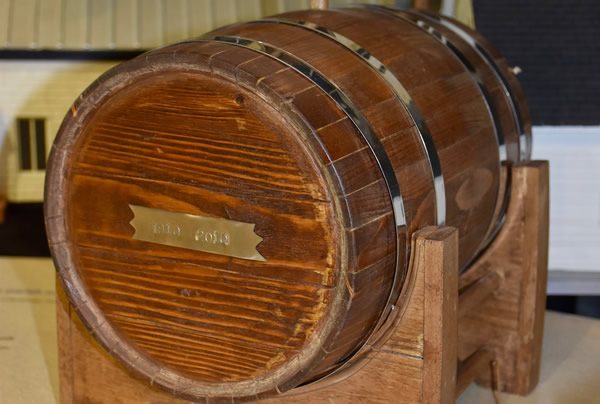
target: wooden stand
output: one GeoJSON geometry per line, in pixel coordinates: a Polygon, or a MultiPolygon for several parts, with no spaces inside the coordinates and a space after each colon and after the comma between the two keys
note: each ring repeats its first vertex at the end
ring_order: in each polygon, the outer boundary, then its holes
{"type": "MultiPolygon", "coordinates": [[[[457,231],[452,228],[426,228],[416,233],[413,240],[413,257],[405,308],[387,341],[382,345],[372,349],[362,364],[344,377],[287,392],[283,396],[264,401],[290,403],[321,402],[349,403],[357,402],[451,403],[474,381],[494,389],[522,395],[529,393],[538,383],[545,305],[548,240],[548,162],[535,161],[512,169],[511,200],[505,224],[494,242],[470,268],[459,277],[457,265],[457,231]]],[[[131,403],[186,402],[133,377],[98,346],[80,322],[57,282],[60,380],[61,402],[131,403]]]]}

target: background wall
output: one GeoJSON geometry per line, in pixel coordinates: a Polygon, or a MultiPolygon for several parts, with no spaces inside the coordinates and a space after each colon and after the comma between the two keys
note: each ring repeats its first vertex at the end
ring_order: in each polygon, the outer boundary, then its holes
{"type": "MultiPolygon", "coordinates": [[[[19,119],[39,119],[45,122],[44,147],[32,140],[30,153],[35,160],[36,149],[47,155],[59,125],[74,99],[98,76],[119,61],[128,59],[146,50],[200,35],[214,28],[235,22],[307,7],[310,0],[0,0],[0,195],[12,202],[26,203],[42,201],[44,170],[34,167],[26,169],[18,163],[22,152],[17,124],[19,119]]],[[[350,4],[352,0],[333,0],[331,6],[342,6],[350,4]]],[[[394,1],[372,0],[366,2],[393,5],[394,1]]]]}
{"type": "Polygon", "coordinates": [[[507,58],[514,65],[521,67],[523,71],[519,77],[524,88],[531,111],[534,125],[600,125],[600,22],[600,1],[596,0],[501,0],[474,0],[473,5],[477,29],[489,39],[507,58]]]}
{"type": "Polygon", "coordinates": [[[513,65],[519,66],[523,71],[519,76],[528,100],[534,125],[534,158],[550,159],[551,178],[550,269],[548,291],[550,295],[561,296],[548,299],[550,308],[600,317],[600,67],[600,2],[596,0],[563,1],[559,0],[502,0],[475,0],[473,4],[477,29],[492,41],[513,65]]]}
{"type": "MultiPolygon", "coordinates": [[[[47,154],[63,116],[79,93],[100,74],[111,66],[145,50],[197,35],[221,25],[308,6],[307,0],[0,0],[0,194],[9,198],[8,225],[0,226],[0,254],[23,254],[19,237],[28,237],[21,224],[24,217],[41,224],[41,206],[26,207],[23,203],[42,202],[44,170],[21,170],[19,163],[16,123],[18,118],[42,118],[46,121],[44,144],[47,154]]],[[[556,294],[600,294],[600,174],[600,92],[600,25],[596,22],[600,13],[600,2],[593,0],[562,1],[554,0],[504,1],[476,0],[472,10],[468,0],[442,1],[446,10],[462,10],[460,15],[474,16],[477,28],[497,46],[510,62],[524,70],[519,76],[531,108],[534,125],[534,158],[551,160],[551,203],[550,292],[556,294]]],[[[40,242],[32,254],[47,254],[42,237],[40,242]]],[[[333,0],[332,6],[343,6],[353,1],[333,0]]],[[[373,1],[369,2],[391,5],[407,1],[373,1]]]]}

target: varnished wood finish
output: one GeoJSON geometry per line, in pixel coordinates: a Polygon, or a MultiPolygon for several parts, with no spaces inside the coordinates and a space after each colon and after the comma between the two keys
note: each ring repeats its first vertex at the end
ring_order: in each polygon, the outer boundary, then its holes
{"type": "Polygon", "coordinates": [[[458,314],[459,318],[464,315],[468,314],[477,309],[477,306],[488,299],[500,289],[503,280],[501,275],[498,271],[493,271],[487,274],[486,274],[463,290],[460,295],[460,302],[458,314]]]}
{"type": "MultiPolygon", "coordinates": [[[[482,49],[478,50],[461,35],[442,24],[443,17],[435,16],[429,13],[410,10],[395,11],[398,16],[432,27],[448,41],[464,59],[463,62],[469,65],[480,80],[487,94],[489,107],[498,117],[497,126],[505,138],[507,149],[507,162],[513,164],[529,158],[522,158],[520,154],[527,155],[527,150],[522,150],[519,143],[520,129],[517,120],[512,111],[514,103],[519,111],[523,110],[520,86],[512,73],[508,70],[506,61],[495,48],[482,38],[478,33],[467,26],[454,20],[445,19],[466,32],[475,40],[483,45],[482,49]],[[511,97],[504,87],[504,81],[509,85],[508,92],[519,94],[519,98],[511,97]],[[482,52],[486,52],[494,59],[490,61],[483,56],[482,52]]],[[[526,128],[527,135],[531,138],[531,129],[530,127],[526,128]]]]}
{"type": "MultiPolygon", "coordinates": [[[[46,216],[50,245],[69,299],[92,333],[121,362],[155,384],[186,398],[256,399],[280,393],[341,368],[362,346],[376,343],[370,337],[390,303],[397,307],[390,321],[402,322],[390,345],[418,356],[435,347],[416,341],[414,335],[428,328],[421,305],[411,306],[413,278],[408,263],[411,249],[406,237],[436,221],[436,198],[428,155],[415,123],[419,116],[432,136],[444,176],[446,223],[458,229],[457,267],[462,267],[479,249],[496,220],[502,185],[498,146],[488,105],[472,76],[448,48],[414,24],[370,9],[298,11],[280,17],[311,22],[346,36],[376,57],[397,77],[412,98],[410,106],[400,100],[389,83],[360,56],[326,36],[301,27],[264,21],[232,25],[212,32],[211,36],[238,36],[265,43],[290,54],[320,72],[352,101],[386,151],[402,194],[407,225],[398,229],[388,187],[375,155],[347,113],[311,79],[272,56],[233,44],[197,39],[157,49],[109,71],[78,98],[61,126],[49,163],[46,188],[46,216]],[[252,261],[134,240],[130,204],[173,212],[220,218],[255,224],[255,233],[264,239],[257,247],[266,262],[252,261]],[[400,292],[400,301],[387,302],[392,292],[400,292]],[[416,310],[422,320],[410,321],[416,310]]],[[[423,304],[451,331],[453,314],[427,302],[440,296],[422,293],[423,304]]],[[[446,367],[451,348],[438,352],[445,368],[429,384],[439,387],[451,375],[446,367]]],[[[349,362],[364,361],[369,351],[349,362]]]]}
{"type": "MultiPolygon", "coordinates": [[[[532,146],[532,122],[528,107],[523,90],[506,58],[499,52],[495,46],[478,32],[459,21],[443,16],[439,16],[438,18],[451,23],[459,27],[477,42],[491,57],[498,70],[508,84],[508,89],[510,93],[510,98],[517,108],[517,113],[520,117],[521,127],[524,144],[519,143],[519,149],[521,160],[527,161],[531,158],[532,146]]],[[[430,18],[433,14],[429,14],[430,18]]]]}
{"type": "MultiPolygon", "coordinates": [[[[548,201],[549,183],[548,163],[544,161],[533,161],[525,165],[515,167],[512,172],[513,182],[507,222],[490,248],[459,280],[459,288],[463,291],[489,273],[492,268],[499,273],[503,281],[495,293],[459,318],[459,359],[465,359],[478,349],[485,346],[495,353],[498,370],[498,389],[517,394],[527,394],[537,385],[539,374],[546,294],[548,255],[548,223],[549,205],[548,201]]],[[[479,382],[488,386],[492,385],[492,373],[488,372],[480,376],[479,382]]]]}
{"type": "MultiPolygon", "coordinates": [[[[390,336],[383,345],[374,347],[360,365],[336,380],[327,379],[315,385],[293,389],[280,397],[264,400],[270,403],[295,403],[318,402],[352,403],[361,402],[386,403],[390,402],[427,403],[451,402],[474,378],[488,385],[495,384],[492,361],[497,361],[499,388],[513,393],[524,394],[536,385],[543,326],[545,275],[547,270],[548,190],[548,162],[532,162],[527,165],[514,167],[512,193],[517,196],[508,213],[506,225],[487,251],[473,266],[473,270],[462,274],[457,288],[457,232],[447,228],[428,228],[414,234],[414,251],[409,280],[410,287],[403,316],[396,323],[390,336]],[[466,303],[465,287],[472,284],[492,269],[501,272],[507,281],[500,284],[498,293],[477,305],[466,303]],[[459,305],[465,305],[471,309],[466,319],[458,317],[459,305]],[[458,300],[458,290],[463,290],[462,302],[458,300]]],[[[122,402],[129,403],[185,402],[132,376],[99,346],[83,326],[59,287],[57,313],[59,324],[61,401],[66,404],[92,401],[102,403],[122,402]]]]}
{"type": "MultiPolygon", "coordinates": [[[[481,44],[481,48],[476,47],[466,38],[444,25],[442,20],[454,25],[455,21],[425,12],[420,12],[416,10],[396,10],[386,7],[374,7],[373,9],[383,13],[392,14],[399,18],[412,23],[438,40],[446,46],[471,74],[486,102],[499,143],[504,145],[505,155],[502,159],[503,165],[510,166],[524,160],[528,160],[531,154],[531,129],[528,112],[523,105],[522,92],[518,83],[507,68],[505,59],[498,56],[498,52],[476,32],[462,24],[455,25],[468,34],[472,41],[476,41],[481,44]],[[520,138],[522,134],[526,137],[527,141],[521,145],[520,138]],[[520,125],[520,120],[524,120],[525,128],[520,125]],[[492,57],[488,59],[484,53],[492,57]]],[[[511,197],[507,192],[510,178],[505,175],[506,171],[502,169],[500,179],[500,194],[497,200],[496,211],[488,233],[480,247],[485,248],[497,230],[497,224],[506,213],[507,200],[511,197]]]]}
{"type": "MultiPolygon", "coordinates": [[[[367,357],[353,370],[338,380],[331,380],[308,387],[294,389],[278,398],[265,399],[264,403],[295,403],[318,402],[353,403],[357,401],[383,403],[400,401],[410,403],[424,402],[433,403],[440,399],[447,403],[452,402],[454,395],[454,382],[456,374],[456,331],[455,312],[457,301],[457,232],[449,228],[426,228],[414,235],[415,255],[411,271],[414,275],[407,305],[407,312],[385,344],[370,351],[367,357]],[[424,323],[436,342],[424,344],[424,323]],[[426,288],[432,288],[436,292],[426,300],[424,296],[426,288]],[[425,316],[425,300],[429,309],[438,313],[433,316],[425,316]],[[409,341],[417,346],[410,346],[405,341],[410,334],[409,341]],[[445,388],[443,392],[435,390],[441,386],[445,388]],[[437,346],[441,342],[444,348],[437,346]]],[[[159,402],[180,403],[187,402],[131,376],[123,367],[104,351],[88,333],[66,298],[59,282],[57,289],[58,293],[57,312],[61,345],[59,356],[61,392],[61,403],[68,404],[92,401],[100,403],[121,402],[146,404],[159,402]]]]}
{"type": "Polygon", "coordinates": [[[494,371],[493,365],[495,360],[493,351],[483,347],[475,352],[463,361],[459,362],[457,373],[459,377],[457,379],[455,394],[457,398],[466,390],[466,388],[478,378],[485,374],[489,374],[494,371]]]}
{"type": "MultiPolygon", "coordinates": [[[[88,128],[77,146],[79,151],[69,161],[68,193],[74,196],[73,203],[67,202],[68,217],[49,215],[63,221],[70,230],[68,244],[59,244],[69,250],[84,288],[73,282],[72,291],[77,297],[89,292],[94,297],[93,318],[97,321],[88,325],[106,338],[102,341],[110,350],[122,349],[121,356],[135,355],[129,365],[148,366],[155,361],[169,368],[187,378],[206,383],[254,383],[262,377],[272,390],[277,386],[273,373],[281,372],[291,365],[293,374],[305,367],[301,355],[312,350],[311,356],[321,355],[321,333],[334,325],[345,289],[346,264],[339,262],[345,239],[334,236],[339,230],[330,192],[317,178],[305,144],[294,143],[280,135],[294,128],[281,123],[278,114],[264,109],[255,95],[224,82],[207,79],[203,72],[175,71],[135,80],[140,87],[130,86],[117,94],[87,121],[88,128]],[[265,238],[259,250],[269,250],[265,264],[132,241],[130,203],[180,212],[236,219],[256,224],[256,232],[265,238]],[[145,121],[144,113],[162,114],[158,126],[156,121],[145,121]],[[114,329],[114,336],[99,328],[108,321],[114,329]],[[218,120],[202,108],[219,108],[218,120]],[[180,146],[190,151],[184,157],[176,152],[180,146]],[[168,106],[171,98],[177,102],[177,110],[168,106]],[[127,343],[118,343],[121,336],[127,337],[127,343]],[[136,358],[142,351],[149,359],[136,358]],[[240,137],[240,142],[226,136],[240,137]]],[[[79,117],[89,112],[84,105],[77,106],[79,117]]],[[[90,93],[103,94],[102,88],[90,93]]]]}
{"type": "Polygon", "coordinates": [[[458,265],[458,260],[456,243],[458,236],[456,229],[455,228],[437,229],[426,237],[421,236],[423,242],[429,244],[417,249],[422,254],[428,254],[417,258],[416,262],[424,267],[415,269],[424,273],[424,298],[423,309],[424,317],[423,338],[423,358],[422,403],[431,403],[449,404],[455,402],[455,387],[457,379],[456,359],[457,355],[457,339],[458,273],[455,269],[458,265]]]}
{"type": "MultiPolygon", "coordinates": [[[[282,18],[306,21],[325,27],[352,40],[378,59],[396,76],[412,97],[432,135],[441,163],[445,182],[447,219],[445,223],[460,230],[460,264],[464,264],[474,255],[492,222],[499,191],[499,152],[492,121],[482,95],[468,72],[446,47],[414,25],[393,16],[370,10],[358,9],[300,11],[282,14],[282,18]]],[[[420,215],[429,209],[423,203],[432,190],[429,170],[423,171],[420,178],[403,174],[413,165],[406,158],[413,160],[419,156],[427,168],[426,157],[416,131],[402,133],[405,129],[414,128],[414,123],[407,115],[406,109],[396,101],[389,85],[356,55],[327,38],[297,27],[264,23],[255,23],[230,26],[215,32],[224,35],[237,35],[269,42],[298,56],[329,77],[334,77],[337,85],[352,98],[373,125],[379,138],[385,139],[392,134],[404,138],[412,137],[416,147],[411,150],[400,146],[398,139],[384,143],[396,171],[405,201],[407,219],[412,230],[434,223],[432,219],[420,215]]]]}

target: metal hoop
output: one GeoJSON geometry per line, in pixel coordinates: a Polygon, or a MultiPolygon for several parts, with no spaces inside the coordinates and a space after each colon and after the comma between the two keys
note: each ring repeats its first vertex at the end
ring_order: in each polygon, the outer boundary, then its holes
{"type": "Polygon", "coordinates": [[[431,20],[435,20],[458,35],[478,53],[481,57],[490,67],[494,72],[502,87],[504,93],[509,101],[509,105],[518,129],[519,137],[520,160],[528,160],[531,155],[531,145],[524,130],[523,118],[520,111],[516,106],[514,102],[515,98],[510,86],[506,77],[496,62],[493,56],[472,36],[462,28],[446,18],[442,18],[423,12],[416,10],[408,10],[405,12],[414,14],[431,20]]]}
{"type": "MultiPolygon", "coordinates": [[[[479,88],[484,99],[493,122],[494,129],[499,148],[500,163],[508,161],[507,151],[504,134],[501,127],[499,117],[491,99],[490,93],[472,64],[452,41],[422,19],[417,13],[413,13],[407,10],[401,10],[385,6],[371,5],[366,5],[368,9],[376,10],[395,17],[407,22],[427,33],[449,49],[463,65],[467,70],[479,88]]],[[[507,171],[504,198],[498,201],[499,205],[499,212],[497,221],[491,225],[487,237],[481,244],[473,259],[467,263],[463,269],[469,266],[471,262],[479,256],[487,247],[499,232],[505,220],[507,210],[510,199],[510,189],[511,177],[507,171]]],[[[517,131],[521,133],[519,124],[515,121],[517,127],[517,131]]],[[[509,107],[512,108],[512,99],[509,99],[509,107]]],[[[495,76],[498,76],[497,72],[492,70],[495,76]]],[[[518,140],[523,141],[520,135],[518,140]]],[[[500,165],[499,169],[503,169],[500,165]]],[[[489,65],[486,60],[486,65],[489,65]]]]}
{"type": "Polygon", "coordinates": [[[394,93],[398,101],[404,106],[416,127],[429,162],[434,189],[436,212],[436,225],[444,225],[446,220],[446,202],[445,185],[440,160],[431,134],[420,112],[411,96],[395,75],[380,61],[359,44],[344,36],[325,27],[306,21],[298,21],[282,18],[270,18],[255,21],[251,23],[276,23],[294,26],[314,32],[329,38],[352,52],[363,60],[387,83],[394,93]]]}

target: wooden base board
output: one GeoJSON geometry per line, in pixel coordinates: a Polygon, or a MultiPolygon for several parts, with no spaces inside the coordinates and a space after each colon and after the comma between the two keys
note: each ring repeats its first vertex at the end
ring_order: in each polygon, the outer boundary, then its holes
{"type": "MultiPolygon", "coordinates": [[[[512,169],[511,202],[505,224],[497,238],[483,255],[458,280],[457,231],[451,228],[426,228],[416,233],[413,242],[413,255],[407,291],[402,297],[404,312],[397,318],[390,336],[382,345],[373,348],[361,363],[341,376],[289,391],[278,397],[265,400],[270,403],[289,403],[318,402],[353,403],[359,400],[371,402],[450,403],[472,380],[513,393],[525,394],[536,386],[539,374],[547,266],[548,220],[548,162],[532,162],[512,169]]],[[[131,375],[96,343],[83,326],[67,300],[58,281],[58,312],[60,391],[62,403],[182,403],[187,402],[142,381],[131,375]]]]}

